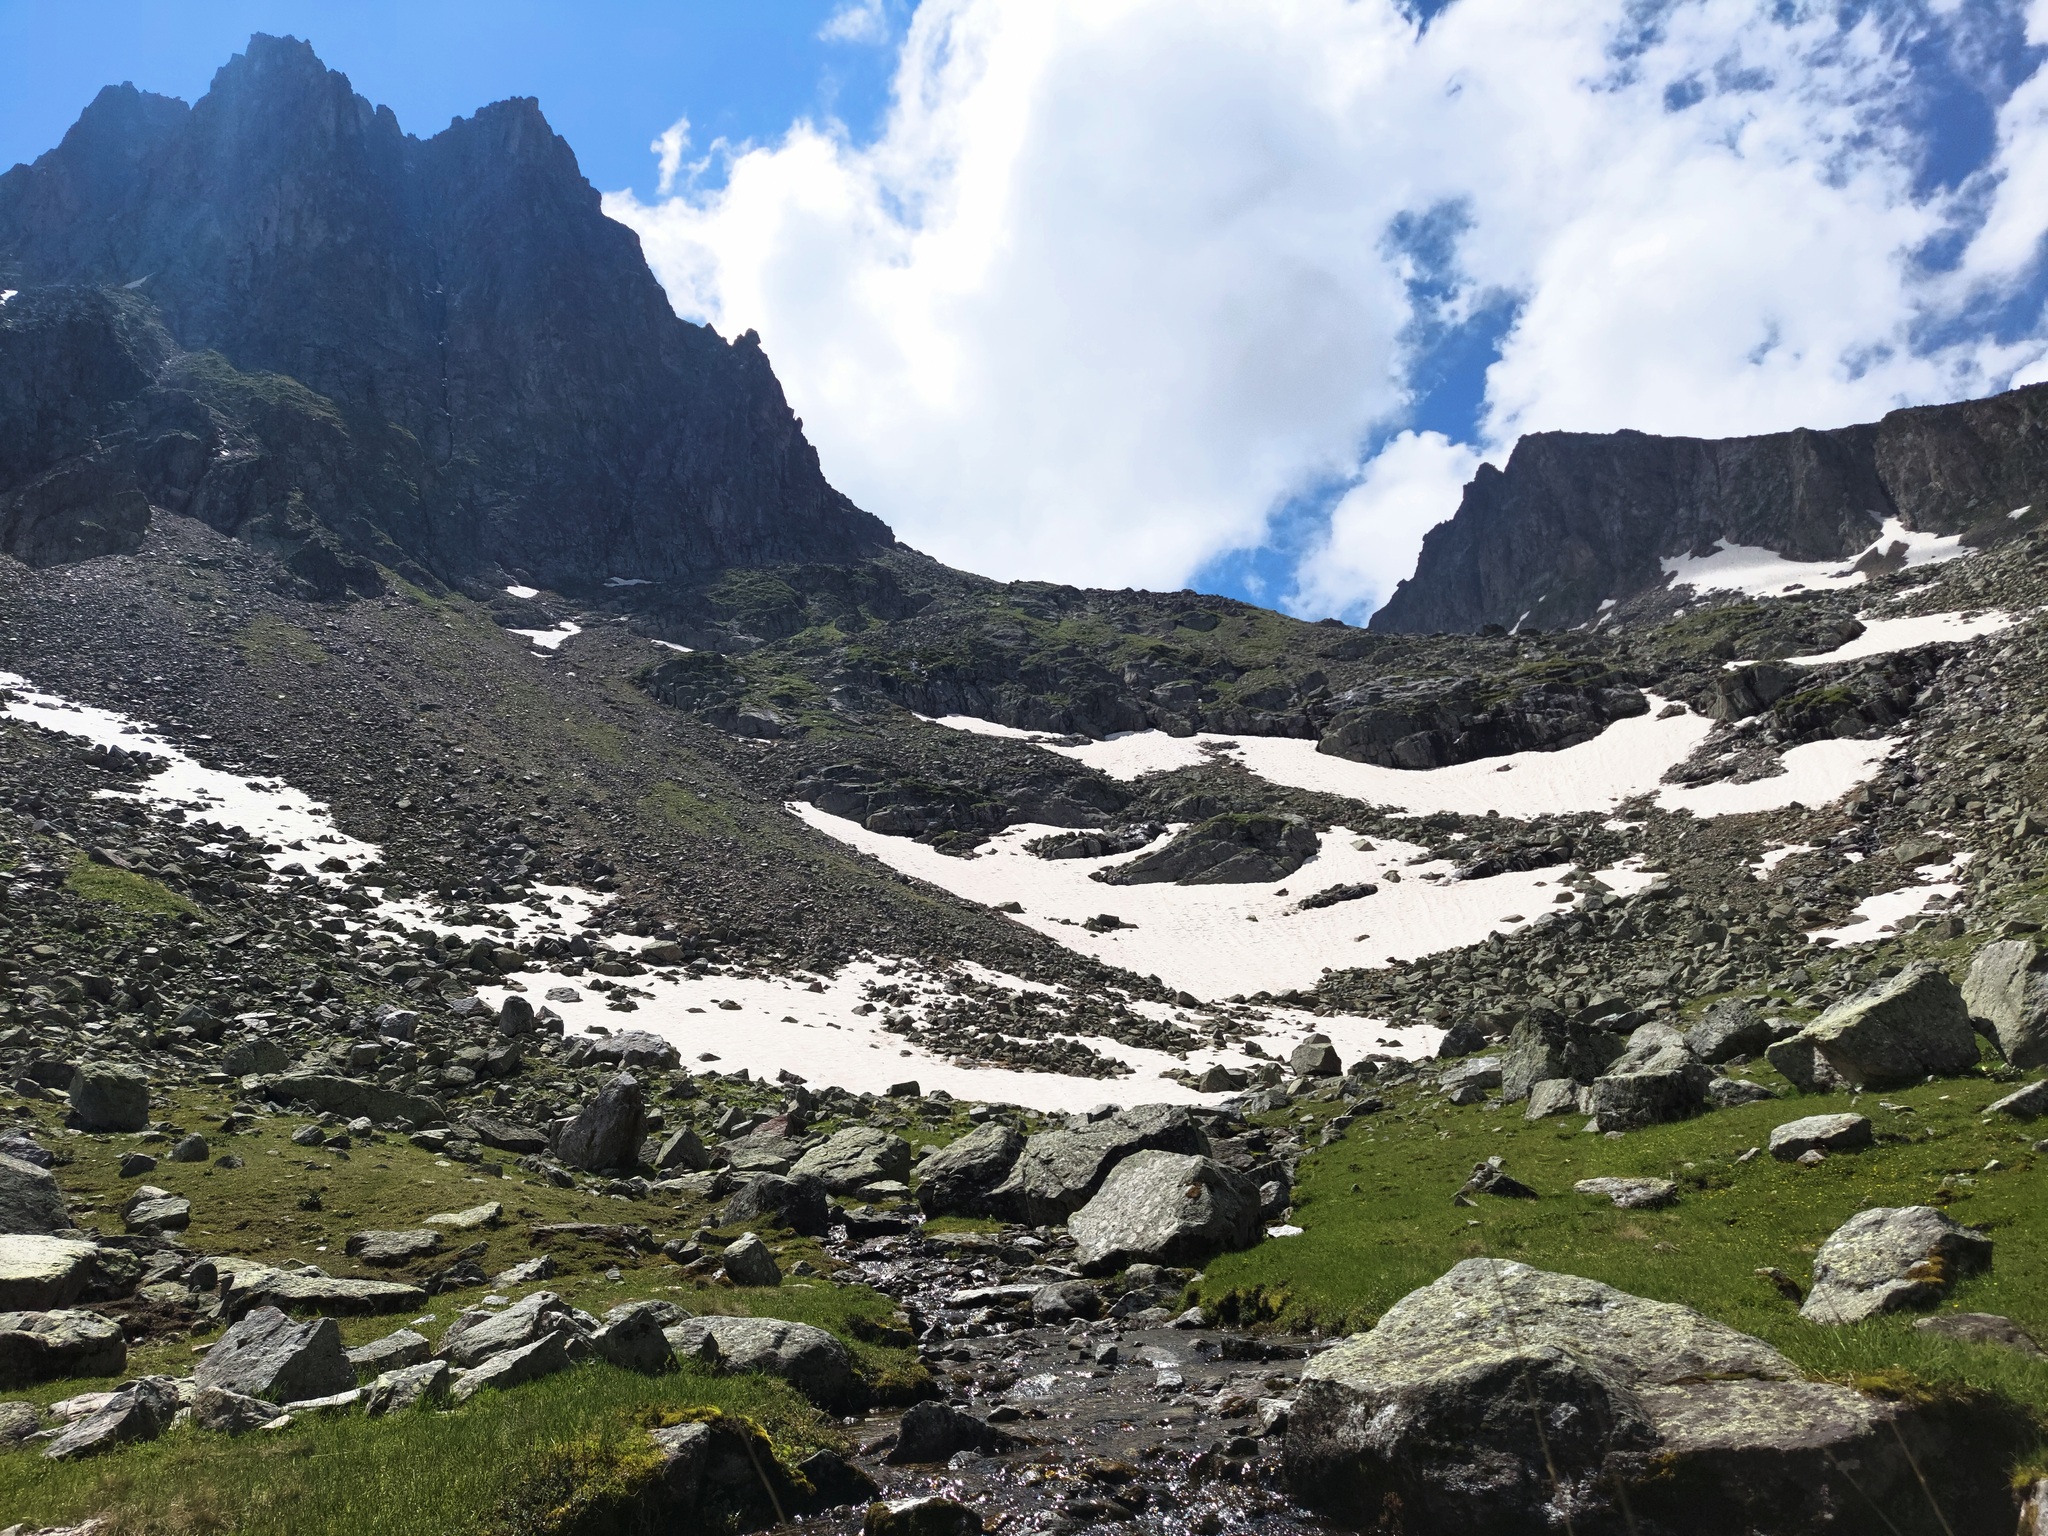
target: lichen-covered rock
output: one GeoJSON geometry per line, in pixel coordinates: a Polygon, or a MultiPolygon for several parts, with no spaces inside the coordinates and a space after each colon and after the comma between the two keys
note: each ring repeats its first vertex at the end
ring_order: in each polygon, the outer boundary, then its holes
{"type": "Polygon", "coordinates": [[[1537,1082],[1528,1090],[1525,1120],[1538,1120],[1558,1115],[1577,1113],[1582,1107],[1584,1090],[1581,1085],[1569,1078],[1552,1078],[1537,1082]]]}
{"type": "Polygon", "coordinates": [[[1265,811],[1217,815],[1187,827],[1164,845],[1096,873],[1093,877],[1111,885],[1170,882],[1188,885],[1263,883],[1284,878],[1317,854],[1320,844],[1317,834],[1299,817],[1265,811]]]}
{"type": "Polygon", "coordinates": [[[1319,1033],[1309,1035],[1289,1052],[1288,1071],[1299,1077],[1335,1077],[1343,1075],[1341,1060],[1328,1036],[1319,1033]]]}
{"type": "Polygon", "coordinates": [[[631,1074],[623,1073],[613,1077],[561,1133],[556,1150],[561,1162],[573,1168],[596,1170],[635,1166],[643,1135],[645,1104],[642,1086],[631,1074]]]}
{"type": "Polygon", "coordinates": [[[850,1352],[836,1336],[810,1325],[771,1318],[721,1317],[690,1318],[669,1326],[664,1332],[676,1356],[731,1372],[756,1372],[782,1378],[817,1405],[836,1412],[851,1412],[865,1405],[867,1395],[850,1352]]]}
{"type": "Polygon", "coordinates": [[[83,1129],[102,1132],[131,1132],[143,1130],[149,1123],[150,1094],[148,1077],[136,1068],[106,1063],[84,1063],[77,1068],[70,1083],[69,1098],[72,1112],[83,1129]]]}
{"type": "Polygon", "coordinates": [[[527,1344],[492,1354],[454,1380],[450,1394],[453,1402],[464,1402],[482,1390],[511,1388],[568,1369],[573,1362],[559,1333],[547,1333],[527,1344]]]}
{"type": "Polygon", "coordinates": [[[401,1282],[302,1274],[244,1261],[232,1261],[219,1266],[228,1274],[222,1304],[227,1317],[237,1319],[255,1308],[268,1306],[288,1311],[316,1311],[334,1315],[363,1315],[417,1310],[427,1297],[422,1287],[401,1282]]]}
{"type": "Polygon", "coordinates": [[[1769,1345],[1683,1307],[1639,1298],[1594,1282],[1494,1259],[1470,1259],[1394,1305],[1372,1331],[1349,1338],[1309,1362],[1286,1428],[1285,1472],[1292,1491],[1314,1506],[1356,1527],[1463,1536],[1636,1532],[1638,1536],[1803,1536],[1838,1528],[1840,1515],[1920,1494],[1915,1460],[1958,1531],[2008,1505],[1995,1459],[1953,1454],[1941,1422],[1905,1404],[1866,1398],[1849,1387],[1809,1380],[1769,1345]]]}
{"type": "Polygon", "coordinates": [[[544,1336],[559,1334],[572,1341],[578,1353],[588,1352],[584,1324],[558,1294],[539,1290],[496,1313],[478,1310],[465,1312],[444,1332],[437,1354],[459,1369],[473,1368],[495,1355],[524,1348],[544,1336]]]}
{"type": "Polygon", "coordinates": [[[1773,1157],[1785,1161],[1795,1160],[1810,1151],[1841,1152],[1858,1150],[1872,1146],[1874,1138],[1873,1125],[1866,1116],[1850,1113],[1806,1117],[1774,1127],[1767,1147],[1773,1157]]]}
{"type": "Polygon", "coordinates": [[[1501,1059],[1503,1102],[1513,1103],[1525,1100],[1538,1082],[1558,1080],[1589,1084],[1623,1054],[1627,1047],[1622,1037],[1595,1024],[1568,1021],[1546,1010],[1534,1010],[1514,1026],[1501,1059]]]}
{"type": "Polygon", "coordinates": [[[338,1327],[330,1317],[296,1322],[274,1307],[257,1308],[236,1322],[209,1350],[193,1376],[196,1383],[280,1403],[323,1397],[353,1389],[357,1376],[343,1348],[338,1327]]]}
{"type": "Polygon", "coordinates": [[[352,1369],[360,1376],[377,1376],[386,1372],[405,1369],[423,1362],[432,1355],[433,1346],[425,1336],[410,1329],[401,1329],[370,1343],[344,1351],[352,1369]]]}
{"type": "Polygon", "coordinates": [[[1986,944],[1975,954],[1961,990],[1964,1004],[1972,1019],[1981,1020],[2009,1064],[2025,1071],[2048,1063],[2048,960],[2031,940],[2009,939],[1986,944]]]}
{"type": "Polygon", "coordinates": [[[1931,1206],[1865,1209],[1849,1219],[1823,1242],[1815,1258],[1813,1286],[1800,1312],[1809,1321],[1828,1325],[1857,1322],[1882,1313],[1932,1305],[1942,1299],[1959,1278],[1991,1267],[1993,1245],[1991,1239],[1962,1226],[1931,1206]]]}
{"type": "Polygon", "coordinates": [[[194,1424],[203,1429],[233,1435],[251,1432],[279,1419],[284,1410],[277,1404],[220,1387],[198,1387],[192,1394],[190,1405],[194,1424]]]}
{"type": "Polygon", "coordinates": [[[158,1187],[144,1185],[133,1191],[121,1207],[124,1224],[130,1233],[159,1234],[185,1230],[191,1223],[191,1204],[189,1199],[158,1187]]]}
{"type": "Polygon", "coordinates": [[[906,1181],[911,1170],[911,1146],[903,1137],[865,1125],[851,1125],[842,1129],[798,1159],[791,1170],[791,1178],[816,1178],[830,1193],[848,1194],[880,1181],[906,1181]]]}
{"type": "Polygon", "coordinates": [[[642,1374],[655,1374],[672,1368],[675,1362],[673,1350],[663,1331],[670,1308],[662,1302],[643,1302],[616,1308],[591,1336],[592,1349],[599,1358],[613,1365],[642,1374]]]}
{"type": "Polygon", "coordinates": [[[40,1311],[67,1306],[83,1294],[91,1275],[98,1249],[91,1242],[30,1234],[0,1235],[0,1311],[40,1311]]]}
{"type": "Polygon", "coordinates": [[[1686,1048],[1682,1036],[1667,1026],[1646,1025],[1632,1036],[1627,1051],[1613,1062],[1608,1071],[1593,1081],[1585,1098],[1586,1109],[1602,1130],[1624,1130],[1686,1118],[1705,1108],[1707,1086],[1714,1074],[1686,1048]]]}
{"type": "Polygon", "coordinates": [[[780,1286],[782,1278],[781,1271],[772,1253],[756,1234],[745,1233],[727,1247],[722,1257],[722,1272],[734,1285],[759,1288],[780,1286]]]}
{"type": "Polygon", "coordinates": [[[177,1383],[168,1377],[142,1377],[119,1388],[105,1404],[75,1422],[44,1450],[45,1459],[66,1460],[97,1454],[123,1444],[154,1439],[170,1426],[181,1405],[177,1383]]]}
{"type": "Polygon", "coordinates": [[[44,1168],[10,1155],[0,1154],[0,1234],[54,1234],[71,1226],[59,1188],[53,1176],[44,1168]]]}
{"type": "Polygon", "coordinates": [[[405,1230],[368,1230],[350,1234],[344,1245],[344,1253],[367,1264],[383,1266],[402,1265],[438,1252],[443,1240],[441,1233],[431,1228],[405,1230]]]}
{"type": "Polygon", "coordinates": [[[71,1377],[113,1375],[125,1368],[127,1350],[120,1326],[111,1319],[94,1312],[62,1309],[49,1311],[12,1311],[0,1314],[0,1388],[12,1388],[71,1377]]]}
{"type": "Polygon", "coordinates": [[[1260,1237],[1261,1203],[1257,1186],[1210,1158],[1143,1150],[1119,1162],[1090,1201],[1069,1218],[1069,1229],[1077,1245],[1076,1261],[1085,1273],[1109,1273],[1135,1262],[1181,1265],[1198,1264],[1220,1253],[1250,1247],[1260,1237]]]}
{"type": "Polygon", "coordinates": [[[1696,1024],[1684,1034],[1685,1045],[1699,1060],[1711,1064],[1720,1064],[1738,1056],[1753,1056],[1764,1050],[1772,1039],[1771,1026],[1752,1006],[1732,999],[1718,1002],[1706,1010],[1696,1024]]]}
{"type": "Polygon", "coordinates": [[[1918,961],[1854,998],[1835,1004],[1786,1045],[1809,1044],[1841,1080],[1858,1089],[1906,1086],[1927,1076],[1960,1073],[1976,1065],[1979,1049],[1961,993],[1938,966],[1918,961]]]}
{"type": "Polygon", "coordinates": [[[377,1416],[407,1410],[420,1404],[445,1402],[451,1391],[454,1373],[446,1360],[432,1359],[405,1366],[392,1368],[380,1373],[364,1392],[363,1406],[366,1416],[377,1416]]]}
{"type": "Polygon", "coordinates": [[[927,1215],[984,1215],[989,1193],[1007,1178],[1024,1145],[1025,1137],[1010,1125],[991,1121],[924,1157],[914,1168],[917,1202],[927,1215]]]}
{"type": "Polygon", "coordinates": [[[1675,1202],[1678,1186],[1672,1180],[1650,1177],[1603,1176],[1576,1181],[1573,1187],[1576,1193],[1609,1199],[1617,1209],[1649,1209],[1660,1208],[1675,1202]]]}
{"type": "Polygon", "coordinates": [[[1084,1128],[1047,1131],[1028,1138],[1007,1178],[987,1196],[991,1214],[1035,1225],[1062,1223],[1092,1198],[1110,1172],[1122,1160],[1138,1151],[1163,1151],[1206,1157],[1211,1150],[1207,1137],[1184,1107],[1154,1104],[1128,1108],[1084,1128]]]}

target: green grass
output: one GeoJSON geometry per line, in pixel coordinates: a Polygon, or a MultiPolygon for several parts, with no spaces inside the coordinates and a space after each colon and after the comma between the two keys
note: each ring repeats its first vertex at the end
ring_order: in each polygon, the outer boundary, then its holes
{"type": "Polygon", "coordinates": [[[358,1417],[305,1420],[283,1431],[234,1438],[186,1429],[102,1458],[67,1464],[46,1463],[34,1450],[0,1454],[0,1508],[9,1520],[64,1524],[95,1512],[110,1520],[109,1536],[232,1533],[243,1536],[411,1536],[488,1530],[521,1473],[590,1440],[635,1446],[640,1427],[691,1409],[715,1408],[759,1423],[786,1462],[821,1446],[845,1447],[835,1426],[784,1383],[763,1377],[717,1377],[692,1368],[650,1378],[593,1363],[518,1389],[484,1393],[449,1412],[422,1411],[375,1420],[358,1417]]]}
{"type": "Polygon", "coordinates": [[[1518,1109],[1452,1108],[1434,1095],[1396,1089],[1385,1112],[1354,1124],[1342,1140],[1305,1158],[1295,1204],[1301,1234],[1210,1263],[1200,1287],[1202,1299],[1229,1319],[1345,1331],[1368,1326],[1394,1302],[1468,1256],[1490,1255],[1596,1279],[1635,1294],[1689,1305],[1769,1341],[1811,1373],[1847,1378],[1900,1368],[1920,1381],[1990,1387],[2048,1417],[2048,1362],[1929,1337],[1898,1316],[1849,1327],[1812,1326],[1755,1270],[1774,1266],[1807,1286],[1817,1246],[1848,1217],[1864,1207],[1938,1203],[1960,1222],[1985,1229],[1997,1243],[1992,1270],[1958,1284],[1945,1309],[2001,1313],[2048,1340],[2048,1233],[2039,1221],[2048,1175],[2028,1128],[2005,1121],[1981,1124],[1980,1109],[2015,1086],[1972,1076],[1884,1094],[1791,1097],[1607,1138],[1586,1134],[1576,1116],[1527,1124],[1518,1109]],[[1879,1145],[1811,1168],[1741,1155],[1786,1120],[1853,1109],[1872,1117],[1879,1145]],[[1573,1181],[1601,1175],[1668,1176],[1682,1185],[1677,1205],[1662,1211],[1617,1211],[1608,1200],[1572,1193],[1573,1181]],[[1481,1197],[1476,1210],[1451,1204],[1475,1162],[1495,1154],[1542,1198],[1532,1202],[1481,1197]],[[1912,1111],[1888,1112],[1879,1099],[1912,1111]]]}
{"type": "Polygon", "coordinates": [[[185,914],[200,915],[202,908],[153,879],[133,872],[95,863],[82,853],[73,857],[66,879],[66,887],[82,897],[105,902],[138,912],[169,916],[185,914]]]}

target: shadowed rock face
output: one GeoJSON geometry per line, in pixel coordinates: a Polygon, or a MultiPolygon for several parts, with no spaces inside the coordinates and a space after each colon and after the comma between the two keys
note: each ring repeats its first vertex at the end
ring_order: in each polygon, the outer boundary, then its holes
{"type": "Polygon", "coordinates": [[[1664,581],[1661,558],[1710,551],[1717,542],[1767,548],[1799,561],[1847,560],[1872,546],[1884,519],[1898,517],[1910,528],[1950,534],[1990,525],[2032,499],[2048,474],[2048,386],[2032,386],[1982,400],[1893,411],[1876,424],[1715,440],[1639,434],[1534,433],[1518,441],[1504,470],[1482,464],[1453,516],[1426,536],[1417,569],[1370,621],[1372,629],[1393,632],[1473,631],[1488,623],[1557,628],[1588,622],[1605,599],[1623,600],[1664,581]]]}
{"type": "MultiPolygon", "coordinates": [[[[629,231],[602,216],[598,195],[530,98],[499,102],[421,141],[295,40],[255,36],[194,106],[122,86],[105,89],[55,150],[0,177],[0,286],[21,289],[0,324],[30,324],[41,287],[125,290],[126,314],[70,316],[61,352],[73,373],[69,448],[113,465],[109,485],[45,486],[24,542],[29,550],[118,547],[142,491],[178,511],[217,473],[208,520],[233,524],[285,501],[288,489],[356,555],[390,561],[401,552],[442,573],[519,568],[541,583],[671,575],[738,563],[852,559],[892,544],[887,529],[828,486],[752,332],[732,342],[675,317],[629,231]],[[149,324],[155,318],[177,349],[218,355],[254,385],[198,391],[199,405],[153,398],[168,350],[149,324]],[[186,462],[165,465],[94,432],[125,412],[156,420],[175,407],[186,462]],[[88,490],[112,511],[48,532],[88,490]]],[[[48,390],[9,389],[7,345],[0,343],[0,436],[34,441],[48,390]]],[[[60,465],[47,452],[25,467],[0,457],[0,500],[60,465]]]]}

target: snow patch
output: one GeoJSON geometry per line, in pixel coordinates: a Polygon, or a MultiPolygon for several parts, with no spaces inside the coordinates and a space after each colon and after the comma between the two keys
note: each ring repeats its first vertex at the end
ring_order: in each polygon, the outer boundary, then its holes
{"type": "MultiPolygon", "coordinates": [[[[2007,515],[2008,520],[2018,520],[2026,516],[2032,509],[2031,504],[2011,510],[2007,515]]],[[[0,303],[5,301],[1,298],[0,303]]]]}
{"type": "Polygon", "coordinates": [[[530,586],[516,585],[507,586],[504,590],[511,595],[522,600],[531,600],[539,595],[539,589],[530,586]]]}
{"type": "Polygon", "coordinates": [[[607,578],[605,585],[609,588],[625,588],[653,584],[650,579],[640,578],[628,578],[613,576],[607,578]]]}
{"type": "MultiPolygon", "coordinates": [[[[0,290],[0,306],[4,306],[9,301],[16,296],[19,290],[0,290]]],[[[2013,514],[2016,516],[2020,514],[2013,514]]]]}
{"type": "Polygon", "coordinates": [[[1956,612],[1904,617],[1861,617],[1866,629],[1861,635],[1832,651],[1786,658],[1789,665],[1812,667],[1874,657],[1937,642],[1961,643],[2000,632],[2018,622],[2016,617],[1999,609],[1973,614],[1956,612]]]}
{"type": "Polygon", "coordinates": [[[6,690],[5,716],[52,732],[167,760],[167,766],[141,782],[137,790],[102,790],[108,798],[131,799],[160,808],[173,808],[280,846],[263,855],[272,870],[299,863],[328,883],[339,882],[340,873],[312,871],[312,866],[332,856],[355,870],[380,858],[381,850],[375,845],[342,834],[324,806],[280,780],[206,768],[151,727],[111,711],[80,705],[40,690],[15,673],[0,673],[0,690],[6,690]]]}
{"type": "Polygon", "coordinates": [[[967,733],[1009,739],[1043,743],[1056,739],[1053,733],[1026,730],[968,715],[949,715],[937,717],[921,716],[926,722],[967,733]]]}
{"type": "Polygon", "coordinates": [[[1953,898],[1962,888],[1953,882],[1938,881],[1877,894],[1860,902],[1855,910],[1855,919],[1842,927],[1808,933],[1809,940],[1818,944],[1853,945],[1873,943],[1890,936],[1900,922],[1924,912],[1937,897],[1953,898]]]}
{"type": "Polygon", "coordinates": [[[1660,560],[1671,587],[1690,586],[1697,592],[1732,591],[1755,597],[1780,597],[1796,590],[1842,589],[1864,584],[1866,574],[1853,568],[1856,561],[1871,553],[1884,554],[1896,544],[1904,546],[1907,568],[1956,559],[1970,552],[1961,545],[1961,535],[1940,536],[1906,529],[1898,518],[1885,519],[1878,540],[1847,561],[1795,562],[1769,549],[1718,542],[1714,553],[1700,558],[1689,554],[1660,560]]]}
{"type": "Polygon", "coordinates": [[[693,653],[693,648],[659,639],[653,639],[652,643],[660,647],[665,648],[677,653],[688,654],[693,653]]]}
{"type": "Polygon", "coordinates": [[[508,632],[528,639],[535,648],[546,651],[555,651],[569,638],[582,632],[581,625],[565,620],[553,628],[546,630],[513,629],[508,632]]]}
{"type": "Polygon", "coordinates": [[[1688,786],[1666,786],[1658,792],[1657,805],[1669,811],[1688,810],[1699,819],[1785,809],[1795,805],[1816,808],[1829,805],[1870,779],[1899,743],[1898,737],[1872,741],[1831,739],[1794,747],[1783,753],[1784,774],[1745,783],[1722,782],[1688,786]]]}

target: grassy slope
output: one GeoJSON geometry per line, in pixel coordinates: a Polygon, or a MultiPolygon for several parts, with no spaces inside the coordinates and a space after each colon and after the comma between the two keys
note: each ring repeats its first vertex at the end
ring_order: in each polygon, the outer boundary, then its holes
{"type": "Polygon", "coordinates": [[[1881,1094],[1791,1097],[1607,1138],[1585,1134],[1576,1116],[1529,1124],[1515,1110],[1458,1107],[1411,1087],[1392,1091],[1385,1112],[1354,1124],[1341,1140],[1305,1158],[1295,1204],[1303,1234],[1212,1262],[1201,1285],[1204,1301],[1243,1321],[1274,1319],[1333,1332],[1368,1326],[1394,1302],[1468,1256],[1493,1255],[1600,1280],[1632,1293],[1687,1304],[1770,1341],[1810,1372],[1836,1377],[1901,1369],[1921,1380],[1992,1387],[2048,1416],[2048,1364],[1994,1348],[1956,1344],[1914,1331],[1908,1316],[1831,1329],[1808,1324],[1756,1269],[1773,1265],[1806,1286],[1817,1246],[1849,1216],[1866,1207],[1934,1203],[1996,1239],[1993,1270],[1958,1284],[1944,1310],[2001,1313],[2048,1340],[2048,1239],[2036,1217],[2048,1188],[2048,1162],[2031,1150],[2038,1131],[1978,1112],[2015,1086],[1972,1076],[1881,1094]],[[1741,1155],[1786,1120],[1853,1108],[1874,1120],[1879,1145],[1811,1168],[1741,1155]],[[1607,1199],[1573,1194],[1575,1180],[1604,1175],[1652,1175],[1680,1181],[1678,1204],[1662,1211],[1617,1211],[1607,1199]],[[1482,1197],[1476,1210],[1451,1203],[1473,1165],[1493,1154],[1543,1197],[1533,1203],[1482,1197]]]}
{"type": "MultiPolygon", "coordinates": [[[[712,1407],[754,1418],[788,1458],[840,1441],[834,1424],[783,1383],[764,1378],[720,1378],[691,1370],[652,1380],[590,1366],[510,1393],[486,1393],[456,1411],[381,1422],[352,1418],[305,1422],[278,1434],[238,1440],[190,1431],[82,1464],[50,1465],[33,1450],[0,1453],[0,1519],[63,1522],[96,1512],[113,1517],[116,1530],[370,1536],[487,1530],[496,1505],[538,1457],[612,1437],[625,1446],[639,1426],[682,1409],[712,1407]]],[[[245,1160],[242,1169],[165,1162],[139,1179],[121,1180],[115,1167],[138,1137],[65,1135],[57,1105],[32,1106],[43,1140],[73,1157],[57,1174],[83,1222],[118,1232],[117,1204],[137,1183],[150,1182],[192,1198],[195,1222],[185,1238],[196,1252],[258,1255],[270,1263],[314,1262],[336,1274],[372,1273],[341,1254],[346,1233],[366,1228],[416,1226],[423,1216],[498,1199],[507,1217],[498,1230],[449,1234],[442,1257],[417,1267],[427,1272],[475,1240],[489,1244],[480,1262],[489,1273],[545,1250],[563,1270],[546,1286],[593,1313],[641,1296],[669,1299],[696,1313],[758,1313],[825,1326],[846,1340],[868,1377],[885,1388],[914,1389],[922,1373],[911,1351],[869,1344],[858,1335],[891,1319],[894,1304],[870,1289],[798,1280],[761,1292],[705,1286],[657,1256],[638,1258],[598,1244],[529,1237],[534,1221],[628,1222],[651,1226],[658,1237],[688,1234],[716,1220],[703,1206],[627,1201],[449,1163],[396,1138],[355,1147],[348,1157],[290,1142],[299,1117],[262,1117],[249,1132],[223,1136],[215,1130],[228,1103],[214,1091],[193,1091],[159,1103],[160,1117],[210,1136],[215,1156],[231,1151],[245,1160]],[[318,1192],[321,1210],[300,1210],[301,1197],[318,1192]]],[[[193,1347],[219,1336],[214,1328],[136,1345],[120,1377],[59,1381],[5,1395],[46,1403],[147,1373],[184,1374],[194,1365],[193,1347]]],[[[338,1319],[345,1343],[355,1346],[408,1324],[416,1314],[338,1319]]],[[[428,1300],[430,1337],[483,1293],[469,1290],[428,1300]]],[[[779,1241],[783,1265],[823,1256],[813,1242],[779,1241]]]]}

